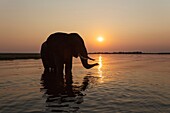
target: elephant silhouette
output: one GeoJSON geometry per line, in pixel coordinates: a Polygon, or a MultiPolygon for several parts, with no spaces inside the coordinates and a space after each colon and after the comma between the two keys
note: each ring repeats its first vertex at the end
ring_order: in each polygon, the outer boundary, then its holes
{"type": "Polygon", "coordinates": [[[98,63],[90,64],[88,64],[88,59],[91,60],[95,60],[88,56],[87,50],[85,46],[84,42],[80,35],[76,33],[72,33],[68,34],[67,33],[57,32],[58,33],[51,34],[43,44],[42,43],[41,50],[41,57],[44,68],[44,71],[54,71],[59,79],[62,78],[63,78],[63,71],[65,67],[65,77],[67,85],[72,83],[72,57],[78,58],[79,57],[80,57],[82,65],[85,67],[83,68],[89,69],[97,65],[98,65],[98,63]]]}

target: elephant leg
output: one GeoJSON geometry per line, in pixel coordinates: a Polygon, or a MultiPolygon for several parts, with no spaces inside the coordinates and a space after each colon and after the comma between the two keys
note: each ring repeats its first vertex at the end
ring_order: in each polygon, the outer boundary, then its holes
{"type": "Polygon", "coordinates": [[[64,63],[62,59],[59,60],[58,58],[57,61],[55,63],[56,65],[55,70],[57,82],[62,83],[60,84],[64,84],[64,81],[63,76],[64,74],[63,73],[64,67],[64,63]]]}
{"type": "Polygon", "coordinates": [[[72,78],[72,70],[71,72],[72,68],[72,56],[71,56],[68,61],[65,62],[65,74],[66,84],[72,84],[73,83],[72,78]]]}

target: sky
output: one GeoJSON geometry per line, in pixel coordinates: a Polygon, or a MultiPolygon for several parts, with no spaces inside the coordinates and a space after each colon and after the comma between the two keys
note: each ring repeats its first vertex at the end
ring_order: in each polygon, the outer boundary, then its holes
{"type": "Polygon", "coordinates": [[[0,52],[10,53],[13,52],[39,52],[41,45],[47,38],[51,34],[55,32],[64,32],[69,33],[74,32],[79,33],[82,38],[83,38],[88,51],[91,52],[108,51],[106,52],[121,51],[132,51],[155,52],[170,52],[170,0],[0,0],[0,52]],[[103,42],[98,42],[97,39],[99,36],[104,38],[103,42]]]}

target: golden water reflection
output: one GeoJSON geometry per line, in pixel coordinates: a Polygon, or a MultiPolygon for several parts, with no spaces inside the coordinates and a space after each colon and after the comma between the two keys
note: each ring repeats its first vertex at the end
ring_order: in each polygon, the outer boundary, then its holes
{"type": "Polygon", "coordinates": [[[98,65],[99,63],[98,72],[100,78],[101,78],[100,82],[103,83],[104,81],[103,82],[102,70],[101,71],[102,67],[102,56],[100,54],[99,58],[98,62],[99,60],[98,65]]]}

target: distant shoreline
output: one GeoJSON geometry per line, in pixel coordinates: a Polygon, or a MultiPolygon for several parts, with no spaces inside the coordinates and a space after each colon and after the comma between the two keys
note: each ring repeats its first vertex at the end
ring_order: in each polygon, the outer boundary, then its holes
{"type": "Polygon", "coordinates": [[[146,53],[148,52],[144,53],[146,52],[134,51],[136,52],[92,52],[88,54],[170,54],[170,52],[156,52],[154,53],[150,52],[146,53]]]}
{"type": "Polygon", "coordinates": [[[40,54],[38,53],[0,53],[0,60],[11,60],[24,59],[40,59],[40,54]]]}
{"type": "MultiPolygon", "coordinates": [[[[0,53],[0,60],[16,60],[19,59],[17,60],[22,59],[40,59],[41,58],[40,53],[0,53]]],[[[164,52],[160,53],[162,52],[156,53],[150,53],[136,52],[92,52],[88,54],[139,54],[143,55],[141,54],[148,55],[146,54],[151,55],[153,54],[154,55],[170,55],[170,52],[162,53],[164,52]]]]}

